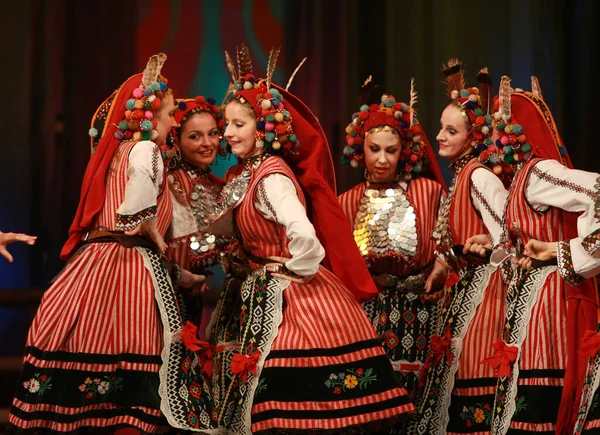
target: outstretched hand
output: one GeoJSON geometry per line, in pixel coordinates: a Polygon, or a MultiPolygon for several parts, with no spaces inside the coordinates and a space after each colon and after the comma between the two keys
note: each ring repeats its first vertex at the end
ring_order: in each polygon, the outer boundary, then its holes
{"type": "Polygon", "coordinates": [[[8,233],[4,233],[0,231],[0,255],[4,256],[11,264],[13,261],[13,256],[8,252],[7,247],[8,244],[18,242],[23,242],[29,245],[33,245],[38,237],[25,234],[21,233],[14,233],[10,232],[8,233]]]}
{"type": "Polygon", "coordinates": [[[167,245],[164,240],[163,236],[159,233],[156,222],[156,219],[152,219],[144,222],[134,229],[129,231],[125,231],[125,234],[129,236],[142,235],[147,235],[156,245],[158,249],[161,254],[165,254],[167,249],[167,245]]]}

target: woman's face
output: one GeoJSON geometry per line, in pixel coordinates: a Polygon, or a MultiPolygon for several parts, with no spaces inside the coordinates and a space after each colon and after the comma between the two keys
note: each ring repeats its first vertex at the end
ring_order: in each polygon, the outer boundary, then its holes
{"type": "Polygon", "coordinates": [[[371,181],[378,183],[394,181],[397,174],[397,169],[401,151],[401,145],[400,136],[388,131],[380,131],[366,135],[364,148],[365,164],[371,181]]]}
{"type": "Polygon", "coordinates": [[[169,93],[163,98],[161,106],[156,115],[158,137],[156,138],[155,143],[160,146],[166,143],[167,136],[172,128],[178,126],[173,116],[175,108],[173,95],[169,93]]]}
{"type": "Polygon", "coordinates": [[[471,148],[470,144],[471,140],[470,136],[464,116],[459,108],[451,104],[446,107],[443,112],[440,121],[440,130],[436,138],[439,143],[439,155],[452,161],[454,161],[470,152],[471,148]]]}
{"type": "Polygon", "coordinates": [[[231,100],[227,105],[225,111],[225,117],[227,125],[225,132],[225,137],[230,145],[233,154],[241,158],[249,157],[258,153],[260,151],[256,147],[256,119],[253,112],[243,104],[235,100],[231,100]]]}
{"type": "Polygon", "coordinates": [[[205,170],[214,160],[218,151],[219,145],[219,132],[215,118],[210,114],[206,112],[201,112],[192,115],[185,121],[180,129],[179,138],[179,145],[183,160],[192,165],[205,170]]]}

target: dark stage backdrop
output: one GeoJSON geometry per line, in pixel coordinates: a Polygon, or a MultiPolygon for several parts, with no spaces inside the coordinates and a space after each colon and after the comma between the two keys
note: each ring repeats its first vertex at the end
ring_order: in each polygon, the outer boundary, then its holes
{"type": "MultiPolygon", "coordinates": [[[[446,100],[439,67],[448,57],[459,57],[467,65],[467,77],[472,80],[481,67],[488,66],[496,84],[503,73],[512,77],[514,87],[530,88],[530,75],[538,75],[544,95],[556,118],[561,133],[577,168],[600,171],[595,137],[598,67],[595,58],[600,41],[597,23],[600,7],[599,1],[509,0],[502,2],[490,0],[380,0],[141,0],[135,1],[24,0],[4,4],[0,37],[3,60],[0,81],[5,90],[0,110],[4,140],[0,178],[0,228],[4,231],[22,231],[40,235],[35,247],[14,246],[15,264],[0,260],[0,289],[44,287],[62,265],[58,255],[77,205],[81,180],[89,157],[88,123],[98,104],[129,76],[141,70],[150,54],[163,50],[169,57],[164,70],[178,96],[211,95],[220,100],[228,82],[222,51],[234,52],[236,43],[244,40],[251,49],[258,74],[263,74],[270,46],[281,43],[283,49],[275,82],[283,85],[304,56],[309,58],[290,88],[314,110],[327,133],[336,164],[340,193],[360,180],[361,174],[339,164],[344,128],[354,110],[361,83],[371,73],[381,92],[391,93],[404,102],[409,98],[410,77],[415,77],[419,98],[419,117],[434,147],[439,117],[446,100]]],[[[0,353],[18,353],[22,345],[21,332],[27,324],[22,311],[0,307],[0,353]]],[[[221,159],[214,170],[219,174],[233,161],[221,159]]]]}

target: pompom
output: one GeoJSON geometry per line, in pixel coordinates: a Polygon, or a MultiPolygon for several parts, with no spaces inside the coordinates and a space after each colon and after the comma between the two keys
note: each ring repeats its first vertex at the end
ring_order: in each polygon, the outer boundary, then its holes
{"type": "MultiPolygon", "coordinates": [[[[160,83],[156,82],[152,82],[154,83],[151,83],[150,88],[154,91],[161,91],[161,88],[160,83]]],[[[165,90],[166,92],[166,89],[165,90]]]]}
{"type": "Polygon", "coordinates": [[[490,158],[490,154],[486,151],[482,151],[479,156],[480,157],[480,161],[484,162],[486,161],[490,158]]]}
{"type": "Polygon", "coordinates": [[[500,140],[502,144],[503,145],[505,146],[509,144],[509,140],[508,136],[503,136],[500,140]]]}
{"type": "Polygon", "coordinates": [[[137,99],[141,98],[144,96],[144,92],[143,89],[139,88],[137,88],[133,90],[133,97],[137,99]]]}
{"type": "Polygon", "coordinates": [[[290,142],[296,142],[297,140],[297,138],[295,134],[290,134],[288,138],[289,138],[290,142]]]}
{"type": "Polygon", "coordinates": [[[350,161],[350,165],[354,168],[358,168],[359,164],[358,161],[353,159],[353,160],[350,161]]]}
{"type": "Polygon", "coordinates": [[[274,141],[272,145],[273,149],[275,150],[279,150],[281,147],[281,145],[279,141],[274,141]]]}
{"type": "Polygon", "coordinates": [[[118,140],[122,140],[124,136],[122,131],[121,130],[117,130],[114,134],[114,137],[118,140]]]}
{"type": "Polygon", "coordinates": [[[153,94],[153,90],[150,88],[146,88],[144,91],[144,96],[148,97],[153,94]]]}
{"type": "Polygon", "coordinates": [[[133,138],[136,142],[137,141],[141,140],[141,133],[137,131],[133,134],[133,138]]]}
{"type": "Polygon", "coordinates": [[[275,139],[275,133],[271,131],[267,131],[265,134],[265,140],[268,142],[273,142],[275,139]]]}
{"type": "Polygon", "coordinates": [[[488,127],[484,125],[481,130],[482,134],[484,135],[488,135],[489,133],[489,129],[488,127]]]}
{"type": "Polygon", "coordinates": [[[135,100],[133,99],[129,99],[126,103],[126,109],[132,111],[135,109],[135,100]]]}
{"type": "Polygon", "coordinates": [[[460,90],[460,97],[465,98],[470,96],[471,95],[469,91],[467,89],[464,89],[460,90]]]}
{"type": "Polygon", "coordinates": [[[420,173],[422,170],[422,166],[419,164],[415,164],[414,166],[413,164],[413,168],[412,170],[416,173],[420,173]]]}
{"type": "Polygon", "coordinates": [[[257,122],[257,130],[262,131],[266,130],[265,129],[266,124],[264,120],[263,122],[262,120],[257,122]]]}
{"type": "Polygon", "coordinates": [[[166,92],[168,89],[167,83],[163,81],[162,81],[159,83],[160,89],[162,92],[166,92]]]}
{"type": "Polygon", "coordinates": [[[506,127],[506,123],[503,122],[499,122],[496,127],[498,131],[504,131],[505,127],[506,127]]]}
{"type": "Polygon", "coordinates": [[[257,149],[261,149],[264,148],[264,141],[262,140],[257,140],[255,143],[255,145],[257,149]]]}
{"type": "Polygon", "coordinates": [[[142,109],[144,106],[144,102],[141,100],[136,100],[134,103],[134,108],[137,109],[142,109]]]}
{"type": "Polygon", "coordinates": [[[128,129],[131,130],[136,130],[140,127],[139,126],[138,122],[134,121],[130,121],[128,124],[128,129]]]}
{"type": "Polygon", "coordinates": [[[363,105],[360,107],[360,111],[362,112],[367,111],[369,110],[369,106],[367,105],[363,105]]]}
{"type": "Polygon", "coordinates": [[[280,100],[275,98],[275,99],[272,100],[272,105],[275,107],[279,107],[281,103],[281,101],[280,100]]]}
{"type": "Polygon", "coordinates": [[[151,120],[153,118],[153,114],[152,111],[148,110],[144,112],[144,115],[146,119],[151,120]]]}
{"type": "MultiPolygon", "coordinates": [[[[90,137],[95,138],[98,136],[98,130],[95,128],[90,128],[88,133],[90,137]]],[[[121,129],[124,130],[126,129],[121,129]]]]}
{"type": "Polygon", "coordinates": [[[494,174],[499,175],[502,173],[502,166],[500,165],[495,165],[492,170],[494,174]]]}
{"type": "Polygon", "coordinates": [[[154,129],[154,130],[151,131],[151,140],[153,140],[153,141],[157,139],[159,135],[158,131],[154,129]]]}
{"type": "Polygon", "coordinates": [[[153,129],[153,127],[152,123],[148,120],[143,120],[145,121],[142,121],[140,126],[141,130],[145,132],[149,131],[153,129]]]}
{"type": "Polygon", "coordinates": [[[269,132],[273,131],[275,127],[273,123],[269,122],[268,121],[265,125],[265,130],[269,132]]]}
{"type": "Polygon", "coordinates": [[[480,108],[478,108],[474,110],[474,114],[479,117],[479,116],[483,116],[484,115],[482,109],[480,108]]]}
{"type": "Polygon", "coordinates": [[[141,134],[142,141],[143,140],[150,140],[151,135],[149,131],[143,131],[141,134]]]}
{"type": "Polygon", "coordinates": [[[485,144],[481,143],[477,145],[477,150],[479,153],[483,153],[487,148],[487,146],[485,144]]]}
{"type": "Polygon", "coordinates": [[[523,128],[522,126],[518,124],[514,124],[512,128],[512,130],[513,134],[517,135],[521,135],[523,132],[523,128]]]}
{"type": "Polygon", "coordinates": [[[496,112],[495,114],[494,112],[494,118],[496,121],[500,121],[501,117],[501,116],[500,112],[496,112]]]}
{"type": "Polygon", "coordinates": [[[244,82],[243,87],[244,90],[249,90],[253,88],[253,84],[249,81],[245,81],[247,82],[244,82]]]}
{"type": "Polygon", "coordinates": [[[152,101],[151,105],[154,110],[156,110],[160,109],[161,105],[161,100],[158,98],[157,98],[152,101]]]}
{"type": "Polygon", "coordinates": [[[266,109],[270,109],[272,105],[270,100],[264,99],[261,103],[261,107],[266,110],[266,109]]]}
{"type": "Polygon", "coordinates": [[[453,90],[451,93],[451,98],[454,100],[458,98],[459,96],[459,91],[457,90],[453,90]]]}
{"type": "Polygon", "coordinates": [[[527,153],[531,151],[531,145],[527,143],[521,146],[521,151],[524,151],[522,152],[527,153]]]}
{"type": "Polygon", "coordinates": [[[354,154],[354,149],[350,146],[346,146],[343,151],[343,154],[347,156],[354,154]]]}

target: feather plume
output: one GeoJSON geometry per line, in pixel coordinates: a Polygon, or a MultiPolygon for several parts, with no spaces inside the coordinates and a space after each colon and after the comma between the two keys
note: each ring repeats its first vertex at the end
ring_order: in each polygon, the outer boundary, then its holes
{"type": "Polygon", "coordinates": [[[271,49],[269,56],[267,67],[266,78],[266,83],[267,89],[270,89],[272,77],[274,73],[276,66],[277,61],[280,51],[280,46],[276,46],[271,49]]]}
{"type": "Polygon", "coordinates": [[[232,83],[236,82],[238,79],[236,75],[235,65],[234,64],[232,59],[227,51],[225,51],[226,64],[230,74],[232,83]]]}
{"type": "Polygon", "coordinates": [[[166,54],[160,52],[159,54],[151,56],[148,61],[147,65],[143,72],[142,83],[145,87],[150,87],[151,83],[156,82],[160,74],[162,68],[167,58],[166,54]]]}
{"type": "Polygon", "coordinates": [[[236,48],[238,68],[238,78],[242,78],[244,76],[248,74],[253,74],[253,69],[248,47],[244,43],[240,43],[236,48]]]}
{"type": "Polygon", "coordinates": [[[442,65],[442,71],[446,79],[442,82],[445,83],[447,87],[447,93],[448,97],[451,97],[451,92],[455,90],[459,91],[466,88],[466,82],[464,78],[464,69],[462,63],[458,59],[452,58],[442,65]]]}
{"type": "Polygon", "coordinates": [[[363,84],[361,88],[358,100],[359,107],[365,104],[369,104],[370,99],[373,88],[378,87],[372,80],[372,75],[369,75],[363,84]]]}
{"type": "Polygon", "coordinates": [[[418,95],[415,86],[415,82],[414,78],[411,78],[410,100],[410,126],[414,125],[414,120],[417,114],[416,111],[415,106],[418,101],[418,95]]]}
{"type": "Polygon", "coordinates": [[[504,120],[507,121],[510,119],[511,113],[511,97],[512,89],[510,85],[511,79],[507,76],[502,76],[499,91],[499,104],[500,112],[504,120]]]}
{"type": "Polygon", "coordinates": [[[484,114],[490,114],[491,106],[493,103],[494,93],[494,89],[491,78],[488,71],[487,66],[479,71],[477,78],[477,86],[479,90],[480,100],[481,98],[481,104],[484,114]]]}
{"type": "Polygon", "coordinates": [[[306,61],[307,59],[307,57],[305,57],[296,68],[290,77],[285,88],[286,92],[289,89],[295,76],[300,69],[306,61]]]}
{"type": "Polygon", "coordinates": [[[531,78],[531,82],[532,92],[536,97],[543,100],[543,97],[541,89],[538,78],[536,76],[532,76],[531,78]]]}

